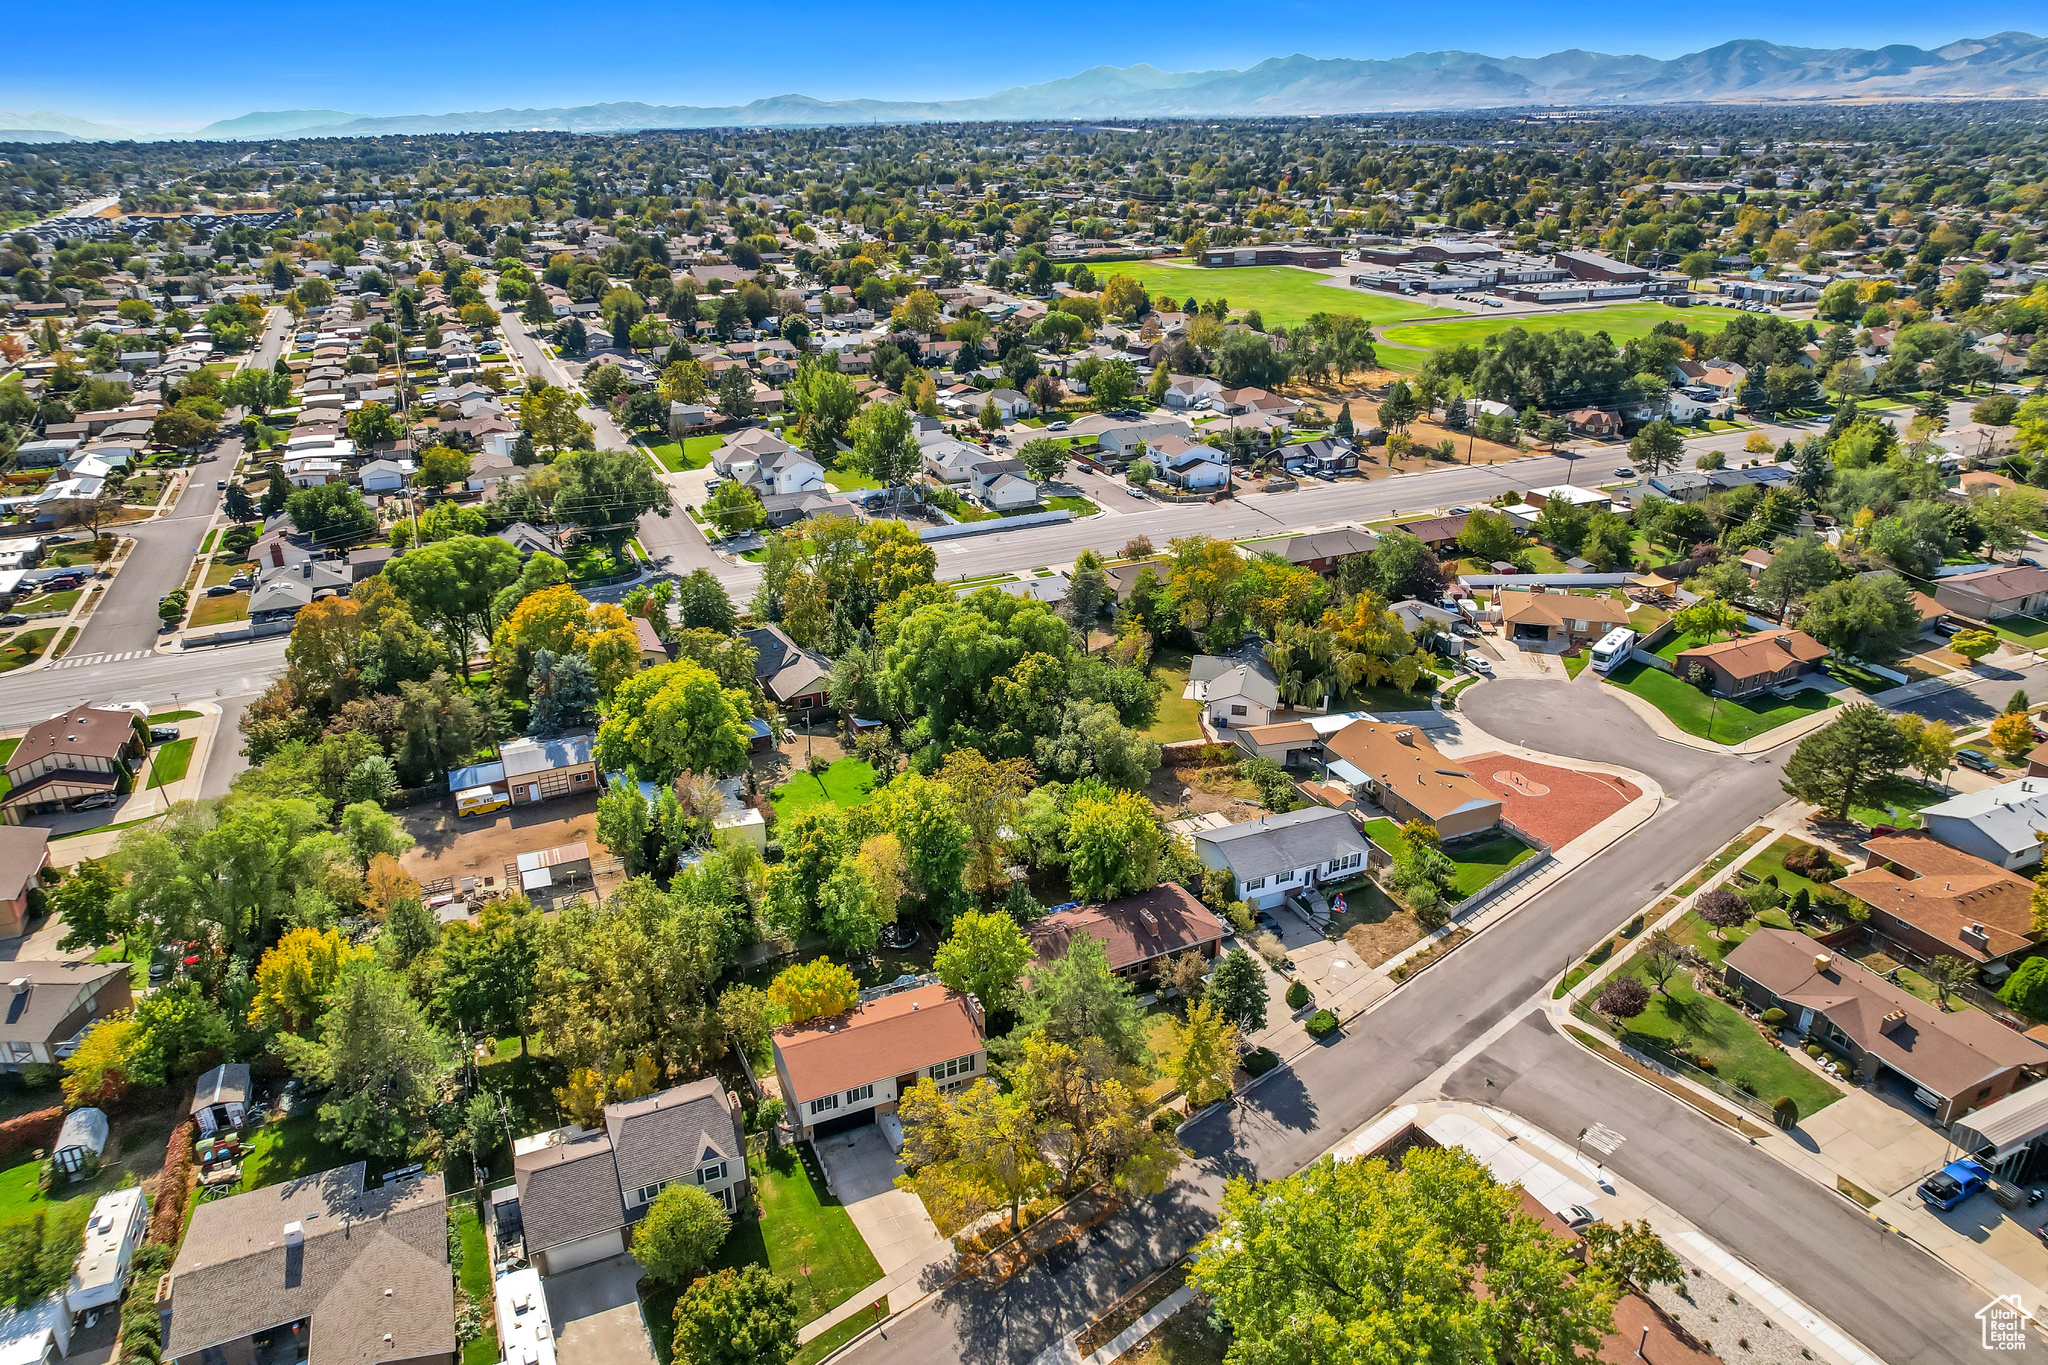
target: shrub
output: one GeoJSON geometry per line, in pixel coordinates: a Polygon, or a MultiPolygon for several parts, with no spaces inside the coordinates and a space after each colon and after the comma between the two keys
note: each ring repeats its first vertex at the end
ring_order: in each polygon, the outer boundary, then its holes
{"type": "Polygon", "coordinates": [[[1621,932],[1624,937],[1633,938],[1642,932],[1645,924],[1645,917],[1639,913],[1631,919],[1621,932]]]}
{"type": "Polygon", "coordinates": [[[1819,1061],[1823,1056],[1823,1049],[1816,1043],[1809,1042],[1805,1044],[1803,1050],[1811,1057],[1819,1061]]]}
{"type": "Polygon", "coordinates": [[[60,1107],[51,1107],[21,1115],[0,1124],[0,1159],[11,1163],[21,1155],[38,1148],[50,1148],[61,1128],[64,1110],[60,1107]]]}
{"type": "Polygon", "coordinates": [[[1295,980],[1288,986],[1285,997],[1286,1002],[1290,1009],[1298,1010],[1306,1006],[1311,998],[1310,990],[1303,981],[1295,980]]]}
{"type": "Polygon", "coordinates": [[[1783,1009],[1774,1007],[1764,1011],[1761,1016],[1762,1022],[1775,1028],[1783,1024],[1788,1017],[1783,1009]]]}
{"type": "Polygon", "coordinates": [[[1791,1096],[1781,1096],[1773,1103],[1773,1117],[1780,1128],[1788,1129],[1795,1125],[1799,1116],[1798,1104],[1791,1096]]]}
{"type": "Polygon", "coordinates": [[[162,1165],[156,1189],[156,1206],[151,1218],[148,1241],[175,1247],[183,1227],[185,1203],[192,1169],[193,1142],[197,1132],[195,1121],[187,1120],[179,1125],[172,1135],[162,1165]]]}
{"type": "Polygon", "coordinates": [[[1320,1040],[1336,1030],[1338,1023],[1336,1016],[1327,1009],[1319,1009],[1307,1022],[1306,1027],[1311,1037],[1320,1040]]]}
{"type": "Polygon", "coordinates": [[[1631,976],[1615,976],[1608,981],[1595,1001],[1595,1010],[1618,1021],[1630,1019],[1642,1014],[1650,1002],[1650,989],[1641,979],[1631,976]]]}
{"type": "Polygon", "coordinates": [[[1162,1108],[1153,1113],[1150,1120],[1150,1126],[1155,1133],[1171,1133],[1177,1129],[1182,1118],[1174,1109],[1162,1108]]]}
{"type": "Polygon", "coordinates": [[[1256,1077],[1264,1075],[1279,1064],[1279,1057],[1268,1048],[1260,1047],[1249,1051],[1241,1060],[1241,1064],[1250,1076],[1256,1077]]]}

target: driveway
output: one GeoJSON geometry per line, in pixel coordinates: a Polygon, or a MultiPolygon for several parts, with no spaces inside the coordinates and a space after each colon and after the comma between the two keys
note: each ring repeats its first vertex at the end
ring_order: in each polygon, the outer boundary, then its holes
{"type": "Polygon", "coordinates": [[[831,1190],[842,1203],[887,1278],[906,1266],[922,1261],[946,1245],[917,1195],[895,1188],[893,1181],[902,1170],[877,1125],[869,1124],[813,1144],[825,1168],[831,1190]]]}
{"type": "Polygon", "coordinates": [[[544,1283],[559,1365],[653,1365],[655,1358],[637,1299],[636,1286],[642,1270],[630,1256],[619,1256],[549,1278],[544,1283]]]}

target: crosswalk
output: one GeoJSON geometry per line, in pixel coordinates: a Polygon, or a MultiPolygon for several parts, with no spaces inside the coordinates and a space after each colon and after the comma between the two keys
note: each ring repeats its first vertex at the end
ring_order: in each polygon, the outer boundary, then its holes
{"type": "Polygon", "coordinates": [[[1583,1132],[1581,1136],[1585,1146],[1591,1147],[1609,1156],[1626,1141],[1626,1136],[1600,1123],[1596,1123],[1583,1132]]]}
{"type": "Polygon", "coordinates": [[[124,652],[96,654],[70,657],[57,661],[50,665],[51,670],[66,669],[118,662],[150,656],[154,651],[148,650],[133,650],[124,652]]]}

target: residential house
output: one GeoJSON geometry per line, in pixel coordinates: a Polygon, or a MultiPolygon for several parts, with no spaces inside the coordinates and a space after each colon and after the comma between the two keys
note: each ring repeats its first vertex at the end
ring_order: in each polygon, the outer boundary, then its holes
{"type": "Polygon", "coordinates": [[[968,482],[975,470],[992,459],[990,453],[982,447],[948,437],[921,443],[921,466],[924,473],[943,484],[961,484],[968,482]]]}
{"type": "Polygon", "coordinates": [[[7,758],[5,772],[10,787],[0,802],[8,824],[21,824],[26,817],[61,809],[76,799],[129,790],[147,751],[146,725],[137,712],[122,708],[81,706],[30,727],[7,758]]]}
{"type": "Polygon", "coordinates": [[[742,481],[764,497],[827,492],[827,488],[822,467],[808,453],[793,447],[784,446],[779,450],[757,448],[752,474],[742,476],[742,481]]]}
{"type": "Polygon", "coordinates": [[[813,713],[829,705],[829,680],[833,664],[825,656],[800,648],[779,626],[770,624],[741,632],[757,652],[756,676],[767,696],[787,713],[803,713],[807,723],[813,713]]]}
{"type": "Polygon", "coordinates": [[[1411,635],[1422,635],[1428,627],[1434,627],[1447,635],[1465,619],[1460,613],[1436,604],[1413,599],[1405,599],[1391,604],[1388,609],[1411,635]]]}
{"type": "Polygon", "coordinates": [[[407,481],[414,471],[410,460],[382,458],[367,462],[358,472],[358,483],[365,493],[396,494],[404,489],[407,481]]]}
{"type": "Polygon", "coordinates": [[[133,997],[124,964],[52,960],[20,959],[0,967],[7,980],[0,990],[5,1012],[0,1014],[0,1069],[17,1072],[30,1065],[55,1065],[67,1057],[90,1026],[131,1006],[133,997]]]}
{"type": "Polygon", "coordinates": [[[347,594],[354,580],[347,561],[309,560],[296,565],[262,571],[250,593],[248,611],[251,625],[288,623],[302,609],[320,597],[347,594]]]}
{"type": "Polygon", "coordinates": [[[1323,574],[1332,573],[1345,559],[1372,553],[1379,544],[1379,536],[1373,532],[1356,528],[1347,527],[1334,530],[1293,536],[1278,544],[1258,547],[1274,549],[1292,564],[1323,574]]]}
{"type": "Polygon", "coordinates": [[[635,616],[634,621],[635,630],[640,649],[640,659],[643,667],[652,667],[669,661],[667,648],[652,623],[644,617],[635,616]]]}
{"type": "Polygon", "coordinates": [[[459,1349],[455,1320],[454,1281],[448,1262],[448,1211],[443,1175],[432,1172],[365,1188],[365,1162],[356,1163],[197,1205],[181,1249],[163,1283],[164,1359],[179,1365],[254,1365],[283,1359],[322,1365],[454,1365],[459,1349]]]}
{"type": "Polygon", "coordinates": [[[1272,417],[1287,418],[1298,412],[1301,406],[1298,402],[1256,387],[1221,391],[1212,401],[1212,406],[1218,411],[1232,415],[1255,413],[1272,417]]]}
{"type": "Polygon", "coordinates": [[[1195,897],[1176,883],[1166,882],[1146,892],[1099,904],[1080,905],[1046,915],[1024,929],[1038,963],[1049,964],[1063,957],[1074,940],[1088,937],[1102,944],[1112,971],[1128,979],[1155,974],[1168,958],[1191,951],[1213,961],[1230,929],[1195,897]]]}
{"type": "Polygon", "coordinates": [[[1399,823],[1419,820],[1435,827],[1444,841],[1484,834],[1499,827],[1503,816],[1503,801],[1458,764],[1441,753],[1424,732],[1415,726],[1360,720],[1324,737],[1323,746],[1330,776],[1367,795],[1399,823]]]}
{"type": "Polygon", "coordinates": [[[48,845],[51,831],[44,828],[7,824],[0,826],[0,938],[13,938],[24,934],[31,909],[31,891],[38,887],[51,865],[48,845]]]}
{"type": "Polygon", "coordinates": [[[1990,568],[1936,579],[1933,596],[1943,608],[1958,615],[1980,621],[1989,621],[2013,615],[2040,615],[2048,606],[2048,569],[2020,566],[1990,568]]]}
{"type": "Polygon", "coordinates": [[[2006,869],[2029,867],[2041,862],[2041,847],[2035,831],[2048,829],[2048,780],[2024,777],[1977,792],[1963,793],[1921,811],[1923,829],[1942,843],[2006,869]]]}
{"type": "Polygon", "coordinates": [[[1164,585],[1170,577],[1173,565],[1172,560],[1161,557],[1151,559],[1122,561],[1105,565],[1105,570],[1118,604],[1130,599],[1141,577],[1150,577],[1157,584],[1164,585]]]}
{"type": "Polygon", "coordinates": [[[1602,439],[1611,439],[1618,436],[1621,430],[1621,417],[1616,413],[1594,408],[1583,408],[1565,413],[1565,421],[1572,432],[1579,435],[1602,439]]]}
{"type": "Polygon", "coordinates": [[[1171,375],[1162,399],[1165,406],[1171,409],[1186,409],[1194,407],[1204,400],[1213,400],[1224,391],[1221,384],[1209,376],[1171,375]]]}
{"type": "Polygon", "coordinates": [[[1353,442],[1341,437],[1310,440],[1281,446],[1277,454],[1284,467],[1294,472],[1305,472],[1326,478],[1355,473],[1358,466],[1358,448],[1353,442]]]}
{"type": "Polygon", "coordinates": [[[1163,482],[1188,491],[1196,491],[1226,487],[1231,480],[1227,454],[1223,449],[1176,435],[1161,437],[1148,448],[1145,458],[1154,464],[1163,482]]]}
{"type": "Polygon", "coordinates": [[[1277,681],[1263,657],[1240,659],[1198,654],[1191,660],[1189,681],[1184,696],[1202,703],[1204,719],[1216,731],[1240,726],[1265,726],[1281,704],[1277,681]]]}
{"type": "Polygon", "coordinates": [[[1229,871],[1239,898],[1259,908],[1271,908],[1290,894],[1311,889],[1324,882],[1350,881],[1363,873],[1368,855],[1367,842],[1346,813],[1313,805],[1296,811],[1201,831],[1194,836],[1196,852],[1205,867],[1229,871]]]}
{"type": "Polygon", "coordinates": [[[1861,900],[1870,910],[1869,925],[1927,959],[1948,955],[1982,966],[2004,963],[2035,943],[2031,907],[2032,883],[1999,865],[1949,847],[1924,832],[1914,831],[1866,839],[1863,850],[1870,861],[1867,869],[1838,879],[1832,886],[1861,900]]]}
{"type": "Polygon", "coordinates": [[[1727,698],[1741,698],[1794,683],[1832,654],[1828,648],[1801,630],[1767,630],[1681,651],[1674,660],[1674,675],[1685,679],[1696,666],[1707,672],[1712,690],[1727,698]]]}
{"type": "Polygon", "coordinates": [[[601,1132],[568,1126],[520,1139],[514,1145],[514,1169],[526,1257],[547,1277],[626,1253],[630,1228],[642,1219],[661,1190],[677,1182],[697,1186],[732,1212],[749,1196],[745,1146],[738,1100],[715,1076],[685,1083],[638,1099],[605,1106],[601,1132]]]}
{"type": "Polygon", "coordinates": [[[1758,1009],[1785,1009],[1791,1028],[1844,1051],[1859,1071],[1876,1078],[1889,1073],[1901,1079],[1937,1124],[1945,1126],[1970,1111],[2005,1097],[2029,1068],[2048,1065],[2048,1047],[2006,1027],[1984,1011],[1966,1009],[1947,1013],[1798,931],[1760,928],[1724,956],[1725,977],[1758,1009]]]}
{"type": "Polygon", "coordinates": [[[538,528],[522,521],[515,521],[496,533],[496,538],[511,544],[523,560],[537,553],[559,554],[561,548],[555,535],[545,528],[538,528]]]}
{"type": "Polygon", "coordinates": [[[365,547],[349,551],[346,560],[349,581],[352,585],[381,574],[385,566],[404,552],[389,545],[365,547]]]}
{"type": "Polygon", "coordinates": [[[771,1035],[775,1069],[789,1120],[801,1140],[811,1141],[886,1118],[885,1134],[893,1123],[897,1103],[905,1092],[926,1078],[943,1090],[958,1089],[988,1074],[982,1009],[972,998],[939,984],[928,984],[866,1000],[842,1014],[781,1027],[771,1035]]]}
{"type": "Polygon", "coordinates": [[[1561,485],[1530,490],[1523,498],[1524,503],[1540,509],[1552,501],[1566,502],[1589,512],[1611,510],[1611,499],[1606,493],[1596,488],[1584,488],[1571,485],[1561,485]]]}
{"type": "Polygon", "coordinates": [[[1266,758],[1285,766],[1294,766],[1313,761],[1319,744],[1318,732],[1312,721],[1300,720],[1273,723],[1261,726],[1235,727],[1228,732],[1236,745],[1250,757],[1266,758]]]}
{"type": "Polygon", "coordinates": [[[1454,547],[1466,524],[1467,515],[1462,513],[1401,523],[1397,528],[1418,538],[1433,553],[1441,555],[1445,549],[1454,547]]]}
{"type": "Polygon", "coordinates": [[[1004,421],[1012,421],[1032,415],[1037,407],[1023,394],[1010,388],[999,388],[989,391],[985,396],[985,403],[993,404],[1004,421]]]}
{"type": "Polygon", "coordinates": [[[516,804],[596,791],[597,778],[593,755],[593,735],[584,731],[545,740],[522,738],[501,743],[499,761],[511,800],[516,804]]]}
{"type": "Polygon", "coordinates": [[[1148,451],[1154,443],[1169,437],[1190,438],[1193,430],[1186,423],[1178,421],[1120,421],[1105,418],[1099,427],[1093,419],[1083,419],[1073,425],[1074,435],[1094,434],[1106,460],[1119,467],[1141,457],[1140,446],[1148,451]]]}
{"type": "Polygon", "coordinates": [[[1629,625],[1626,605],[1610,597],[1546,591],[1540,585],[1530,590],[1504,589],[1498,594],[1502,620],[1512,640],[1519,645],[1560,645],[1569,650],[1589,645],[1616,627],[1629,625]]]}
{"type": "Polygon", "coordinates": [[[1029,475],[1024,463],[1019,459],[985,460],[971,471],[969,480],[975,498],[992,511],[1010,512],[1037,505],[1042,500],[1039,486],[1029,475]]]}

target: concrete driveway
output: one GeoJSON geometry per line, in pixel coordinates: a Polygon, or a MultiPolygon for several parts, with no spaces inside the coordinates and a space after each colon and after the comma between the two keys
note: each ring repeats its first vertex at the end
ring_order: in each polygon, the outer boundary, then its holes
{"type": "Polygon", "coordinates": [[[641,1267],[629,1256],[619,1256],[546,1279],[545,1292],[560,1365],[653,1365],[655,1358],[635,1293],[641,1267]]]}
{"type": "Polygon", "coordinates": [[[893,1180],[902,1170],[878,1127],[871,1124],[813,1143],[824,1166],[832,1192],[838,1197],[882,1269],[884,1278],[931,1255],[946,1245],[917,1195],[894,1188],[893,1180]]]}

